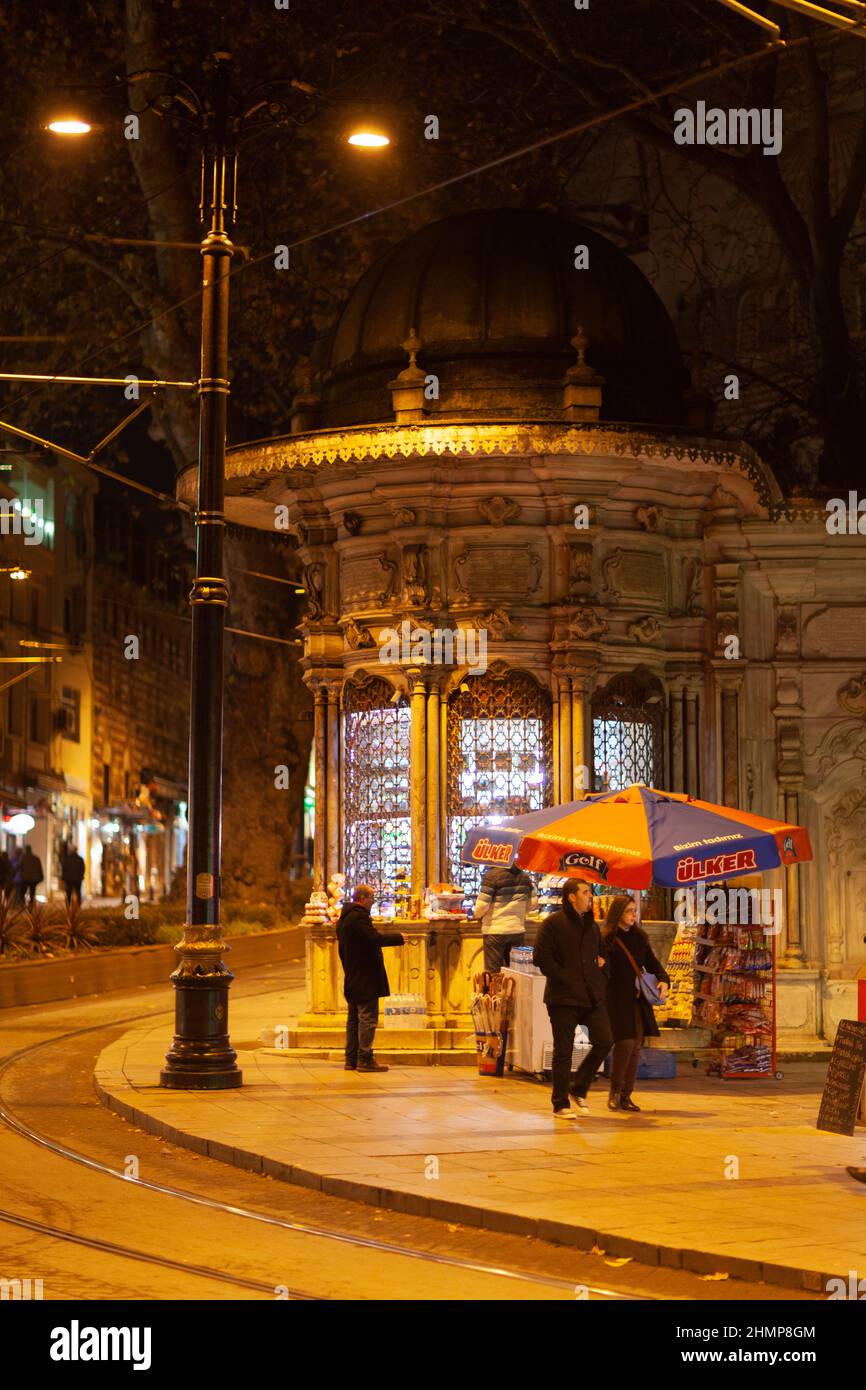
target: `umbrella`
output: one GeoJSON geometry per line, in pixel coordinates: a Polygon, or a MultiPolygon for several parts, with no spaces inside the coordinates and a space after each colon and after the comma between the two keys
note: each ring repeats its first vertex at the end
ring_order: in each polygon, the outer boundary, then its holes
{"type": "Polygon", "coordinates": [[[517,865],[531,871],[579,876],[591,881],[635,889],[646,888],[652,883],[671,888],[709,880],[721,880],[810,860],[812,853],[806,829],[743,811],[636,784],[623,789],[592,795],[584,800],[473,828],[466,837],[461,854],[462,862],[480,865],[517,865]]]}

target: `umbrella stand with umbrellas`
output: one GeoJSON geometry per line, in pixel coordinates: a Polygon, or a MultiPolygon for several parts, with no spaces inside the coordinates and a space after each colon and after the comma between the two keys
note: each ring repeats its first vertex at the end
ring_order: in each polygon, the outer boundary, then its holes
{"type": "MultiPolygon", "coordinates": [[[[625,789],[590,795],[586,799],[509,819],[497,825],[479,825],[469,832],[462,848],[462,861],[479,865],[517,865],[525,870],[578,877],[624,889],[647,889],[651,884],[682,889],[709,881],[719,882],[812,860],[808,832],[802,827],[634,783],[625,789]]],[[[771,1012],[768,1029],[765,1019],[746,1028],[750,993],[764,1003],[765,990],[740,984],[745,1000],[737,1003],[744,1026],[725,1035],[753,1037],[752,1052],[766,1060],[765,1048],[769,1037],[770,1073],[775,1072],[775,951],[771,951],[771,1012]]],[[[704,967],[706,973],[740,977],[748,972],[730,967],[717,942],[709,939],[704,943],[714,964],[704,967]]],[[[768,1075],[768,1069],[747,1070],[746,1050],[740,1049],[720,1068],[722,1077],[768,1075]]],[[[719,981],[728,992],[721,997],[727,1001],[731,992],[726,981],[719,981]]],[[[728,1015],[723,1007],[719,1016],[722,1028],[728,1015]]]]}

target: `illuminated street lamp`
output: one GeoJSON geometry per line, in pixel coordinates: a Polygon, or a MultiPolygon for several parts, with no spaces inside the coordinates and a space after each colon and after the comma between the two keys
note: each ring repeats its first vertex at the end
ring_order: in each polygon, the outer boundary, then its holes
{"type": "MultiPolygon", "coordinates": [[[[227,232],[235,217],[239,136],[243,127],[296,119],[287,105],[267,94],[282,85],[310,95],[313,89],[301,82],[261,84],[244,96],[233,91],[229,73],[230,53],[217,51],[210,56],[208,89],[200,92],[170,72],[146,70],[129,74],[129,81],[163,78],[167,89],[147,101],[147,107],[160,117],[172,113],[194,128],[202,149],[201,218],[207,229],[199,246],[202,269],[197,500],[194,518],[196,537],[196,571],[191,596],[190,746],[186,917],[183,938],[176,947],[180,961],[171,978],[175,988],[175,1034],[160,1076],[162,1086],[177,1089],[223,1089],[241,1086],[242,1077],[228,1031],[228,992],[233,977],[223,960],[225,948],[220,920],[220,877],[225,614],[230,593],[223,573],[224,495],[229,342],[228,331],[231,261],[236,249],[227,232]]],[[[78,113],[64,112],[48,122],[48,129],[60,136],[84,136],[96,127],[78,113]]],[[[357,149],[378,149],[391,143],[385,131],[365,121],[349,133],[348,142],[357,149]]]]}
{"type": "Polygon", "coordinates": [[[29,579],[32,573],[30,569],[17,565],[13,566],[0,567],[0,574],[8,574],[11,580],[20,582],[29,579]]]}

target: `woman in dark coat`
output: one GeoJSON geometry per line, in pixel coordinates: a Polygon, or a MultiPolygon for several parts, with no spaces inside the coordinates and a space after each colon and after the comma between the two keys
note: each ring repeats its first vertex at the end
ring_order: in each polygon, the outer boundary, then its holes
{"type": "Polygon", "coordinates": [[[607,996],[607,1007],[614,1039],[611,1064],[609,1108],[615,1110],[640,1111],[631,1098],[640,1054],[645,1036],[659,1036],[659,1030],[652,1007],[638,990],[636,970],[629,959],[630,954],[638,969],[644,969],[657,977],[662,997],[666,994],[670,979],[655,955],[646,932],[636,923],[636,909],[634,899],[628,896],[616,896],[611,904],[606,918],[602,944],[609,963],[610,978],[607,996]]]}

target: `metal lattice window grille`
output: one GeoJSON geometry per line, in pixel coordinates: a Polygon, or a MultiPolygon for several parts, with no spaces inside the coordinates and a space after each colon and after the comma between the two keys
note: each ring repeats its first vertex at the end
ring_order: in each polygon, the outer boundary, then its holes
{"type": "MultiPolygon", "coordinates": [[[[639,671],[614,677],[603,690],[596,692],[592,702],[593,754],[593,790],[597,792],[620,789],[636,782],[655,787],[662,787],[664,762],[663,736],[664,718],[664,695],[662,686],[649,671],[639,671]]],[[[643,914],[650,919],[667,918],[669,911],[666,890],[653,886],[644,896],[643,914]]]]}
{"type": "Polygon", "coordinates": [[[393,689],[385,680],[373,678],[364,683],[348,682],[343,692],[343,789],[344,865],[348,890],[363,881],[377,889],[379,907],[388,896],[398,870],[411,870],[411,846],[409,783],[410,745],[410,710],[404,703],[393,704],[393,689]]]}
{"type": "Polygon", "coordinates": [[[596,693],[592,702],[593,750],[593,791],[598,792],[618,789],[634,783],[643,783],[649,786],[661,786],[663,774],[663,692],[660,683],[648,673],[635,673],[613,677],[604,689],[596,693]]]}
{"type": "Polygon", "coordinates": [[[467,898],[474,898],[480,885],[481,869],[460,863],[460,849],[469,830],[484,821],[493,823],[549,805],[552,793],[552,728],[550,695],[526,673],[508,672],[500,679],[489,674],[466,681],[466,689],[455,692],[448,704],[447,741],[447,846],[451,879],[461,885],[467,898]]]}

